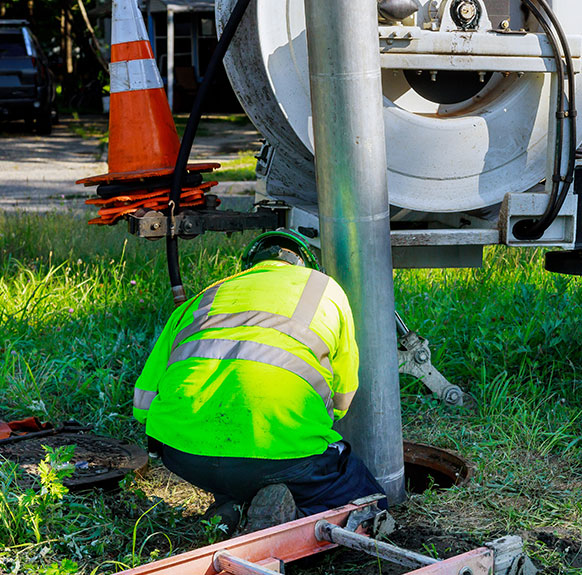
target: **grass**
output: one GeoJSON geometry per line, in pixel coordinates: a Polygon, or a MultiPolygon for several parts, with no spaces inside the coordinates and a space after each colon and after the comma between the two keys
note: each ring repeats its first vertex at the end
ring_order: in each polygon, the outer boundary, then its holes
{"type": "Polygon", "coordinates": [[[257,161],[256,156],[256,152],[250,151],[239,152],[239,157],[235,160],[222,161],[220,169],[212,173],[211,177],[215,180],[220,182],[227,181],[251,181],[256,180],[256,175],[255,171],[257,161]]]}
{"type": "MultiPolygon", "coordinates": [[[[397,306],[409,327],[430,340],[435,365],[449,380],[472,394],[476,403],[466,408],[446,409],[425,392],[419,381],[402,377],[402,410],[406,438],[452,449],[469,458],[475,466],[474,479],[467,486],[413,495],[395,513],[400,522],[430,526],[446,533],[464,533],[481,542],[509,533],[522,534],[528,541],[528,551],[550,575],[574,575],[574,551],[582,539],[582,421],[580,396],[582,356],[579,340],[582,297],[579,279],[548,274],[543,270],[541,250],[512,250],[502,247],[487,249],[482,270],[401,270],[394,273],[397,306]],[[555,541],[573,541],[570,551],[555,541]]],[[[33,414],[56,423],[72,417],[93,427],[94,432],[143,444],[143,430],[131,417],[132,386],[171,309],[163,243],[142,242],[126,236],[124,228],[88,228],[83,220],[58,214],[0,216],[0,327],[0,411],[4,421],[33,414]]],[[[221,534],[199,520],[210,498],[170,477],[156,465],[145,478],[129,478],[118,493],[67,494],[45,508],[19,491],[13,466],[0,464],[3,499],[19,522],[12,531],[1,531],[9,512],[0,513],[0,571],[8,573],[110,573],[204,544],[221,534]],[[27,504],[39,517],[35,524],[27,510],[27,504]]],[[[238,269],[238,256],[251,235],[211,235],[181,244],[182,271],[189,295],[238,269]]]]}

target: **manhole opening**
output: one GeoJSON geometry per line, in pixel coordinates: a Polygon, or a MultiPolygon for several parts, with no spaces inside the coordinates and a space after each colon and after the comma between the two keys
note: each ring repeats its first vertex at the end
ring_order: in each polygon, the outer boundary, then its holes
{"type": "Polygon", "coordinates": [[[413,442],[404,441],[404,453],[406,490],[410,493],[421,493],[430,488],[439,489],[445,489],[466,484],[472,476],[472,466],[467,460],[456,454],[447,450],[413,442]]]}

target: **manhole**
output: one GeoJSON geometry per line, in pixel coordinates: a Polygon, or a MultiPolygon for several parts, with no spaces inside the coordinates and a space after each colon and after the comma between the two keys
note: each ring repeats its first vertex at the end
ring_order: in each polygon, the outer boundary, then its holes
{"type": "Polygon", "coordinates": [[[99,487],[107,489],[116,487],[121,479],[130,471],[143,472],[148,464],[147,452],[137,446],[114,439],[91,434],[79,429],[74,430],[66,428],[27,434],[23,436],[13,437],[0,441],[0,456],[18,463],[23,472],[20,484],[23,488],[39,486],[38,463],[46,457],[42,445],[56,448],[61,446],[76,445],[71,463],[75,466],[74,474],[63,483],[71,490],[78,490],[99,487]]]}
{"type": "Polygon", "coordinates": [[[431,487],[443,489],[466,484],[472,476],[472,467],[468,461],[456,454],[447,450],[423,444],[408,441],[404,441],[404,455],[406,486],[408,491],[414,493],[420,493],[431,487]]]}

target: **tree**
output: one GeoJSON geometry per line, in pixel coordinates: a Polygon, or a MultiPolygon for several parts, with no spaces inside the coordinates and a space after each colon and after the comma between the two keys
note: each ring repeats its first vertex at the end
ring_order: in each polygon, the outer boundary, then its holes
{"type": "Polygon", "coordinates": [[[104,54],[104,46],[99,38],[101,31],[93,27],[88,14],[96,4],[96,0],[12,0],[0,0],[0,18],[9,18],[28,19],[33,31],[48,54],[52,69],[55,73],[62,88],[62,98],[66,102],[81,89],[89,84],[94,85],[98,78],[102,79],[101,85],[108,83],[107,74],[107,64],[104,54]]]}

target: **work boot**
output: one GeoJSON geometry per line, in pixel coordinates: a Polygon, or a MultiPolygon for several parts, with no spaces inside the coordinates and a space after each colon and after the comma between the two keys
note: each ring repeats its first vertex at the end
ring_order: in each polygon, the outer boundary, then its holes
{"type": "MultiPolygon", "coordinates": [[[[241,512],[242,506],[233,500],[220,503],[221,504],[214,503],[209,507],[202,517],[203,520],[210,521],[213,517],[218,516],[221,518],[218,524],[226,526],[226,530],[223,530],[226,536],[230,537],[239,526],[241,519],[241,512]]],[[[220,527],[217,528],[222,530],[220,527]]]]}
{"type": "Polygon", "coordinates": [[[261,488],[253,498],[247,514],[247,523],[242,533],[249,533],[291,521],[297,517],[297,509],[292,495],[286,484],[273,484],[261,488]]]}

